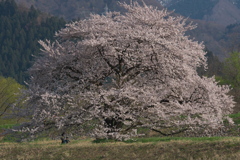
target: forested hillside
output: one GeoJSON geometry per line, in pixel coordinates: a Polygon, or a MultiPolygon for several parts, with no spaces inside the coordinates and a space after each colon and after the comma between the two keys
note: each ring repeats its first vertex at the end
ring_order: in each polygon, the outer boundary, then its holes
{"type": "Polygon", "coordinates": [[[173,1],[169,4],[166,6],[171,10],[175,10],[176,13],[179,13],[184,16],[193,18],[194,19],[202,19],[204,15],[209,14],[210,14],[212,9],[216,4],[219,1],[217,0],[182,0],[180,1],[173,1]]]}
{"type": "Polygon", "coordinates": [[[8,77],[12,77],[22,84],[28,77],[26,71],[31,65],[34,59],[34,55],[38,55],[40,45],[38,44],[38,40],[43,39],[53,39],[54,33],[65,25],[65,20],[60,18],[55,17],[44,14],[32,7],[29,9],[22,7],[18,7],[14,0],[4,0],[0,2],[0,76],[8,77]]]}
{"type": "Polygon", "coordinates": [[[186,17],[189,17],[193,19],[199,19],[207,21],[211,21],[221,25],[226,26],[233,23],[239,22],[240,18],[240,1],[238,0],[186,0],[158,0],[160,3],[170,10],[174,10],[177,13],[182,15],[186,17]]]}
{"type": "MultiPolygon", "coordinates": [[[[176,0],[144,0],[145,3],[161,9],[163,4],[169,10],[174,10],[176,14],[184,16],[189,17],[189,21],[193,21],[193,22],[198,24],[198,28],[191,32],[190,36],[200,42],[203,41],[207,48],[220,58],[222,60],[227,57],[228,53],[232,50],[228,47],[236,44],[232,44],[233,41],[229,41],[225,38],[229,36],[225,29],[229,25],[235,24],[240,22],[240,0],[176,0]]],[[[63,17],[65,20],[70,21],[74,19],[83,19],[88,18],[90,13],[102,14],[106,11],[123,11],[122,7],[118,5],[118,1],[129,3],[131,0],[67,0],[56,0],[52,1],[44,0],[16,0],[16,4],[23,5],[29,7],[32,5],[42,11],[59,17],[63,17]]],[[[142,0],[133,0],[138,2],[142,3],[142,0]]]]}
{"type": "Polygon", "coordinates": [[[207,48],[220,58],[222,60],[228,56],[228,53],[234,50],[237,51],[236,48],[240,42],[239,37],[239,32],[236,31],[237,26],[239,25],[240,19],[240,0],[157,0],[163,5],[170,10],[174,10],[175,13],[189,18],[189,20],[197,24],[198,27],[190,32],[190,36],[195,38],[199,42],[203,41],[207,48]],[[231,30],[228,29],[231,28],[231,30]]]}
{"type": "MultiPolygon", "coordinates": [[[[61,0],[48,2],[44,0],[35,1],[35,0],[28,3],[24,0],[16,0],[16,4],[14,0],[2,0],[0,3],[0,75],[7,77],[12,77],[22,84],[24,80],[28,77],[26,71],[34,60],[34,56],[39,52],[38,40],[43,39],[53,39],[54,33],[61,28],[64,27],[65,21],[64,19],[51,16],[36,9],[32,6],[28,10],[25,6],[33,5],[44,11],[60,16],[64,17],[68,20],[73,17],[82,19],[87,17],[91,13],[104,13],[105,10],[116,11],[122,10],[121,9],[116,0],[102,0],[96,1],[92,0],[86,1],[83,0],[79,1],[74,0],[66,1],[61,0]],[[55,3],[60,2],[62,3],[55,3]]],[[[192,37],[194,37],[199,41],[203,41],[208,50],[212,51],[214,55],[217,55],[222,61],[230,51],[239,51],[239,36],[240,38],[239,30],[240,26],[239,23],[232,24],[226,27],[224,27],[214,23],[210,23],[202,20],[189,19],[198,24],[198,28],[187,33],[192,37]]],[[[181,1],[173,1],[169,8],[178,7],[178,11],[187,7],[188,8],[196,7],[199,9],[193,10],[190,15],[196,18],[201,18],[204,11],[205,15],[216,4],[217,0],[204,0],[201,4],[197,5],[187,0],[183,0],[181,1]],[[200,15],[199,8],[204,6],[210,6],[202,10],[200,15]],[[181,7],[181,4],[185,4],[189,4],[181,7]]],[[[147,1],[147,4],[153,5],[161,8],[160,3],[154,0],[147,1]]],[[[120,0],[125,2],[129,3],[129,0],[120,0]]],[[[190,9],[185,11],[190,13],[190,9]]]]}
{"type": "MultiPolygon", "coordinates": [[[[121,11],[123,8],[118,5],[118,2],[125,2],[129,4],[130,0],[53,0],[30,0],[32,1],[26,0],[16,0],[17,3],[23,5],[30,7],[32,5],[44,12],[49,13],[56,16],[62,17],[67,20],[78,19],[83,19],[87,17],[89,17],[90,13],[101,14],[105,12],[107,8],[111,11],[121,11]]],[[[155,0],[145,0],[145,4],[152,5],[159,8],[161,6],[159,2],[155,0]]],[[[143,1],[141,0],[134,0],[141,3],[143,1]]]]}

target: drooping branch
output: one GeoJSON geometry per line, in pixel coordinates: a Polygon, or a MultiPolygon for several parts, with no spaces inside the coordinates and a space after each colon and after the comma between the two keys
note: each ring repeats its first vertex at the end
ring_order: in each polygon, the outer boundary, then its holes
{"type": "Polygon", "coordinates": [[[136,122],[138,123],[135,123],[130,126],[123,131],[123,134],[125,132],[126,133],[131,130],[139,126],[144,125],[140,122],[136,122]]]}
{"type": "Polygon", "coordinates": [[[152,128],[150,129],[152,130],[159,133],[164,136],[170,136],[178,134],[186,131],[187,129],[188,131],[188,128],[184,128],[177,131],[173,131],[170,133],[165,133],[159,130],[152,128]]]}
{"type": "Polygon", "coordinates": [[[3,114],[7,112],[6,111],[11,107],[11,105],[6,103],[14,96],[12,95],[10,96],[6,99],[4,100],[6,101],[2,102],[2,106],[1,104],[0,109],[4,108],[2,107],[5,106],[5,107],[2,112],[1,114],[0,112],[0,116],[1,116],[5,115],[3,114]],[[7,105],[7,106],[4,105],[8,104],[7,105]]]}

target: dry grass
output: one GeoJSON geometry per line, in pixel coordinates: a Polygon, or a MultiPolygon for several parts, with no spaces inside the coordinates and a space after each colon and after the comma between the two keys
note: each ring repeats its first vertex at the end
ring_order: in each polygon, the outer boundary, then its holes
{"type": "Polygon", "coordinates": [[[206,160],[208,159],[227,160],[240,159],[240,138],[234,137],[236,138],[225,138],[218,140],[211,141],[207,140],[202,141],[194,140],[178,140],[160,141],[141,143],[143,142],[135,142],[131,143],[119,142],[95,143],[90,139],[73,140],[71,143],[65,145],[61,145],[59,141],[51,141],[49,140],[32,142],[16,143],[10,143],[4,142],[0,143],[0,159],[3,160],[19,159],[20,160],[32,159],[34,160],[51,159],[62,160],[60,159],[93,160],[160,160],[164,159],[169,160],[181,160],[187,159],[192,160],[202,159],[206,160]]]}

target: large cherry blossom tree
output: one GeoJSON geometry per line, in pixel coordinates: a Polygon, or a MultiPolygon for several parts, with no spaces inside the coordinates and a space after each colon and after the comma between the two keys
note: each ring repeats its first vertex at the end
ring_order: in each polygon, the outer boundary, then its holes
{"type": "Polygon", "coordinates": [[[187,130],[203,129],[207,132],[209,130],[224,127],[223,120],[227,119],[226,115],[232,112],[234,105],[232,97],[228,96],[229,86],[218,86],[214,78],[200,77],[195,70],[200,66],[206,66],[204,45],[186,37],[185,32],[195,28],[195,25],[190,24],[182,17],[173,16],[166,10],[158,10],[153,7],[136,3],[120,3],[126,9],[126,13],[122,14],[115,12],[110,12],[105,15],[93,15],[88,19],[70,23],[56,34],[59,40],[52,43],[48,41],[39,41],[43,48],[42,55],[36,61],[30,70],[31,78],[28,91],[24,94],[28,97],[26,101],[27,109],[32,118],[32,122],[28,128],[22,128],[34,132],[42,131],[50,123],[58,128],[63,128],[73,126],[82,126],[87,123],[95,126],[90,135],[100,138],[112,138],[120,140],[138,135],[136,128],[144,127],[163,133],[162,129],[169,128],[174,129],[172,133],[187,130]]]}

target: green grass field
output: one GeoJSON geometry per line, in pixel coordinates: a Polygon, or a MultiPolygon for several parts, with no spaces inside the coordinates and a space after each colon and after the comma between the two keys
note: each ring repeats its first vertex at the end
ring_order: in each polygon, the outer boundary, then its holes
{"type": "MultiPolygon", "coordinates": [[[[185,137],[157,137],[155,134],[155,137],[136,138],[123,142],[119,142],[103,140],[96,140],[88,138],[81,138],[77,140],[71,140],[70,143],[62,145],[60,140],[39,139],[34,141],[17,143],[11,136],[0,137],[0,160],[73,160],[144,160],[236,160],[240,159],[240,137],[237,136],[233,137],[191,137],[193,138],[185,137]]],[[[240,113],[231,115],[237,126],[233,129],[233,135],[239,135],[238,130],[240,122],[240,113]]],[[[16,125],[16,123],[8,121],[8,123],[0,123],[0,131],[16,125]]]]}
{"type": "Polygon", "coordinates": [[[0,159],[3,160],[20,159],[24,160],[28,159],[37,160],[53,159],[60,160],[70,159],[83,160],[159,160],[165,159],[168,160],[195,160],[199,159],[204,160],[212,159],[217,160],[236,160],[240,159],[240,138],[236,137],[227,137],[195,138],[161,137],[153,137],[149,138],[143,138],[133,139],[125,142],[95,141],[91,139],[85,139],[73,140],[69,143],[64,145],[60,144],[60,140],[42,140],[30,142],[18,143],[1,141],[0,146],[0,159]]]}

